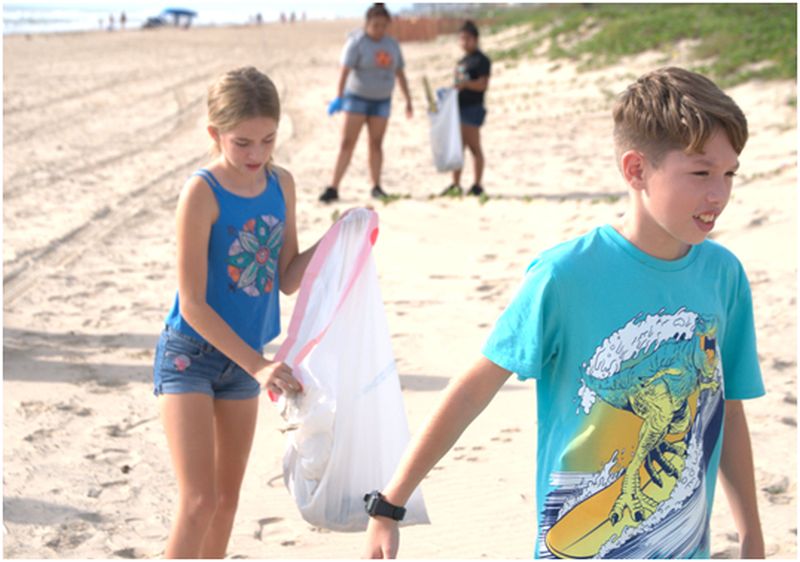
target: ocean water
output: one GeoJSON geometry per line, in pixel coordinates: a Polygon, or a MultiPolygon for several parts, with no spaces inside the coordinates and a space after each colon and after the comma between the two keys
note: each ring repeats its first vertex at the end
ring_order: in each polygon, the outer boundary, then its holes
{"type": "MultiPolygon", "coordinates": [[[[235,0],[227,1],[195,0],[171,2],[135,2],[115,0],[79,0],[73,1],[33,0],[5,3],[3,7],[3,34],[66,32],[108,30],[110,26],[109,16],[113,16],[113,30],[119,30],[120,12],[125,11],[127,19],[126,29],[139,29],[148,17],[157,16],[167,7],[184,8],[195,11],[199,14],[192,24],[198,26],[244,24],[253,22],[256,14],[260,13],[264,22],[279,21],[282,11],[288,18],[293,11],[298,21],[305,15],[307,19],[361,18],[369,6],[370,2],[286,2],[282,3],[251,0],[235,0]]],[[[398,10],[406,10],[412,5],[408,3],[386,4],[394,12],[398,10]]]]}

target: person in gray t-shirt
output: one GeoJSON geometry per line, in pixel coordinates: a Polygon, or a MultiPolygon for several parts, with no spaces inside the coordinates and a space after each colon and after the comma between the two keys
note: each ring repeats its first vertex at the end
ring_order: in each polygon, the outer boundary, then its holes
{"type": "Polygon", "coordinates": [[[327,203],[338,200],[338,188],[350,162],[360,130],[366,122],[369,138],[368,148],[370,172],[373,185],[371,196],[379,199],[388,197],[379,184],[383,159],[382,144],[390,112],[392,94],[396,77],[406,101],[405,111],[407,118],[412,118],[413,110],[407,81],[404,72],[404,61],[399,45],[395,39],[385,34],[391,17],[383,3],[375,3],[367,12],[364,28],[351,33],[343,49],[341,60],[342,66],[337,89],[337,96],[330,104],[328,111],[329,115],[343,109],[345,116],[342,139],[331,183],[319,198],[323,202],[327,203]]]}

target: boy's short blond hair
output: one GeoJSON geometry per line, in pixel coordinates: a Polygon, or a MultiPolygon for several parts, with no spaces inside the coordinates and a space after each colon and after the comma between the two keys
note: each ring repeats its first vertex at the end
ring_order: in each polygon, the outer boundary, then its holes
{"type": "Polygon", "coordinates": [[[747,121],[742,111],[735,102],[710,80],[700,74],[676,67],[667,67],[650,72],[642,76],[620,95],[613,109],[614,125],[614,141],[618,164],[623,153],[629,150],[639,150],[654,166],[658,166],[669,150],[681,150],[688,154],[701,152],[705,144],[716,128],[722,128],[737,154],[741,153],[748,138],[747,121]]]}

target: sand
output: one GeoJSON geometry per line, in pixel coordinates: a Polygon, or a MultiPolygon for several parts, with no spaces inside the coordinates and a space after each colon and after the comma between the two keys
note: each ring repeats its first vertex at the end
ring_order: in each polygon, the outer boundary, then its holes
{"type": "MultiPolygon", "coordinates": [[[[336,207],[322,207],[315,199],[331,177],[343,117],[327,117],[325,107],[334,94],[339,51],[355,21],[217,29],[169,30],[4,37],[4,360],[3,407],[4,557],[71,558],[154,557],[162,554],[177,494],[151,382],[153,348],[175,289],[173,222],[177,194],[186,176],[205,161],[204,100],[206,85],[223,70],[252,63],[269,73],[279,84],[285,111],[275,160],[292,170],[298,187],[298,228],[302,248],[316,241],[330,225],[333,210],[371,203],[363,136],[336,207]]],[[[384,189],[411,197],[376,207],[382,224],[376,257],[411,429],[416,431],[448,382],[472,363],[497,316],[511,298],[528,263],[540,250],[619,217],[625,209],[624,186],[614,166],[610,142],[610,108],[613,95],[641,73],[665,63],[686,63],[686,49],[638,55],[609,68],[578,73],[575,63],[550,61],[543,57],[494,65],[484,137],[487,161],[484,185],[493,198],[481,206],[475,199],[428,199],[450,182],[432,168],[421,78],[426,74],[435,86],[447,84],[459,51],[451,37],[430,42],[403,44],[417,114],[406,121],[398,91],[385,147],[384,189]]],[[[796,127],[794,82],[747,83],[729,91],[746,112],[752,132],[731,202],[714,236],[740,256],[752,283],[761,360],[768,396],[746,403],[754,444],[759,502],[769,558],[796,558],[796,127]]],[[[535,385],[511,381],[422,485],[433,525],[403,529],[400,556],[442,558],[529,558],[534,550],[535,385]]],[[[363,534],[330,534],[302,521],[281,481],[282,436],[279,417],[265,397],[228,556],[268,558],[351,558],[361,556],[363,534]]],[[[737,553],[735,528],[720,488],[712,521],[712,554],[729,558],[737,553]]],[[[483,38],[487,50],[511,41],[516,30],[483,38]]],[[[287,326],[295,297],[283,297],[283,326],[287,326]]],[[[472,180],[470,162],[463,183],[472,180]]],[[[267,348],[274,354],[282,337],[267,348]]]]}

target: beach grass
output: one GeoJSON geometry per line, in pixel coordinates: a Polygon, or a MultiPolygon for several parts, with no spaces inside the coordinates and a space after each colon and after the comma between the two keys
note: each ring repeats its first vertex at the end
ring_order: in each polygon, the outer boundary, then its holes
{"type": "Polygon", "coordinates": [[[581,69],[596,68],[615,63],[622,57],[650,50],[663,51],[667,62],[679,41],[691,40],[691,56],[698,62],[691,68],[708,75],[726,87],[752,79],[797,79],[797,6],[793,4],[551,4],[490,11],[485,16],[493,21],[492,30],[496,31],[514,25],[524,25],[530,29],[513,44],[489,54],[497,60],[515,60],[529,55],[549,39],[547,54],[552,59],[567,58],[577,60],[581,69]]]}

